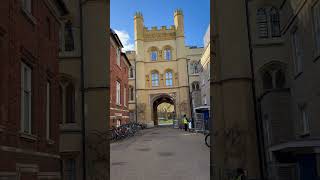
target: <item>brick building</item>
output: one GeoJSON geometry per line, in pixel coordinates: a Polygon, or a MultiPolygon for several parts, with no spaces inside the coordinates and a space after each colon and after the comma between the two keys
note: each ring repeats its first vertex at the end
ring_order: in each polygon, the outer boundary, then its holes
{"type": "Polygon", "coordinates": [[[129,98],[128,72],[131,65],[125,53],[121,52],[122,45],[120,40],[116,33],[112,29],[110,32],[110,127],[114,126],[118,126],[127,123],[129,120],[129,115],[128,104],[129,98]]]}
{"type": "Polygon", "coordinates": [[[9,0],[0,0],[0,7],[0,103],[0,179],[25,179],[29,180],[42,179],[60,179],[60,159],[58,146],[59,142],[59,134],[58,124],[60,116],[59,104],[58,67],[57,54],[58,56],[59,24],[58,17],[66,12],[63,2],[59,0],[39,1],[41,0],[21,0],[17,1],[9,0]]]}

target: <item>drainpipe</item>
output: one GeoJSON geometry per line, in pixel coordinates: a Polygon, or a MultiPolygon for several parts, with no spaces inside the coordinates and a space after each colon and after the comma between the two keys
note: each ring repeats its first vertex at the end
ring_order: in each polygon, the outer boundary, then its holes
{"type": "Polygon", "coordinates": [[[85,136],[86,138],[85,129],[86,131],[85,120],[85,95],[84,88],[85,90],[84,83],[84,68],[83,45],[83,13],[82,9],[83,5],[82,0],[79,0],[80,12],[80,35],[81,55],[80,53],[81,59],[81,88],[82,110],[81,108],[82,116],[82,157],[82,165],[83,171],[82,169],[83,176],[83,180],[86,180],[86,141],[85,136]]]}
{"type": "Polygon", "coordinates": [[[190,84],[189,80],[190,82],[189,77],[189,61],[192,59],[187,59],[187,75],[188,79],[187,77],[188,81],[188,85],[189,97],[189,102],[190,106],[191,114],[192,119],[194,119],[193,115],[193,111],[192,100],[191,99],[192,95],[190,91],[190,84]]]}
{"type": "Polygon", "coordinates": [[[138,116],[137,111],[137,100],[136,87],[137,87],[136,84],[136,78],[137,80],[136,75],[136,58],[135,61],[135,68],[134,66],[135,78],[134,76],[135,80],[135,88],[134,93],[135,91],[135,97],[134,95],[135,99],[135,109],[136,123],[138,122],[138,118],[137,120],[138,116]]]}
{"type": "Polygon", "coordinates": [[[247,29],[249,45],[250,57],[251,78],[252,97],[254,105],[254,115],[256,122],[256,132],[257,136],[258,154],[259,158],[260,174],[260,179],[265,179],[265,169],[264,165],[265,159],[264,144],[263,140],[262,128],[261,124],[259,120],[259,116],[257,110],[257,104],[256,100],[257,100],[255,84],[255,78],[253,62],[253,57],[252,38],[251,33],[250,22],[249,13],[248,0],[245,0],[246,6],[246,13],[247,29]]]}

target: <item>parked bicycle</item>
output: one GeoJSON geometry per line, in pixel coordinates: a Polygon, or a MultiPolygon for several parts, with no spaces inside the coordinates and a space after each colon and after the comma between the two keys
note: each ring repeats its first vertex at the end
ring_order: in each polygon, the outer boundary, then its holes
{"type": "Polygon", "coordinates": [[[118,127],[112,127],[110,130],[110,140],[112,141],[116,141],[124,139],[130,137],[134,136],[137,132],[141,130],[146,128],[146,125],[144,124],[133,122],[129,122],[131,123],[124,124],[118,127]]]}

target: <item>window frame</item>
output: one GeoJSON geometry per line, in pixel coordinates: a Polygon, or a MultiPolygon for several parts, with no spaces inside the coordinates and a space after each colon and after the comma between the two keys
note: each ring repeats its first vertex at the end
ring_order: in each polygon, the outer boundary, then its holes
{"type": "Polygon", "coordinates": [[[312,5],[311,9],[313,25],[314,42],[315,48],[315,52],[316,56],[319,56],[320,54],[320,1],[317,1],[312,5]],[[317,8],[317,13],[316,11],[317,8]]]}
{"type": "Polygon", "coordinates": [[[32,134],[32,68],[25,63],[23,62],[21,62],[21,103],[21,122],[20,120],[21,126],[20,124],[21,132],[28,134],[32,134]],[[27,110],[28,112],[27,117],[28,115],[28,120],[26,123],[25,115],[26,117],[26,109],[25,104],[26,106],[25,100],[26,100],[25,96],[27,93],[28,105],[27,110]],[[25,124],[27,123],[28,125],[26,128],[25,124]]]}
{"type": "Polygon", "coordinates": [[[134,101],[134,91],[133,86],[129,86],[129,101],[134,101]]]}
{"type": "Polygon", "coordinates": [[[156,50],[151,50],[150,55],[151,62],[152,61],[157,61],[158,59],[158,51],[156,50]],[[154,59],[154,57],[155,57],[155,58],[154,59]]]}
{"type": "Polygon", "coordinates": [[[121,85],[120,81],[116,81],[116,103],[117,105],[121,105],[121,85]]]}
{"type": "Polygon", "coordinates": [[[302,134],[300,135],[306,135],[310,134],[310,121],[307,109],[307,105],[301,105],[300,107],[299,105],[299,110],[300,116],[299,116],[302,127],[302,132],[301,132],[302,134]]]}
{"type": "Polygon", "coordinates": [[[293,55],[294,72],[295,76],[297,76],[303,72],[303,63],[302,65],[303,59],[302,42],[302,40],[300,34],[300,33],[297,27],[294,27],[293,31],[291,33],[291,44],[293,55]],[[300,42],[297,42],[298,41],[300,42]]]}
{"type": "Polygon", "coordinates": [[[280,37],[281,36],[280,21],[280,16],[279,11],[278,9],[274,7],[270,7],[269,11],[270,25],[270,33],[272,34],[270,34],[272,38],[280,37]],[[278,32],[276,32],[275,28],[278,28],[278,32]],[[274,13],[271,12],[274,10],[274,13]]]}
{"type": "Polygon", "coordinates": [[[116,63],[120,68],[121,66],[121,51],[119,47],[117,47],[116,50],[116,63]]]}
{"type": "Polygon", "coordinates": [[[165,74],[165,85],[168,87],[172,87],[173,85],[173,73],[170,69],[169,71],[166,71],[165,74]],[[169,81],[169,85],[168,83],[169,81]]]}
{"type": "Polygon", "coordinates": [[[129,69],[129,79],[134,79],[135,78],[134,75],[134,70],[131,66],[129,69]]]}
{"type": "Polygon", "coordinates": [[[46,139],[49,140],[51,135],[51,128],[50,130],[51,126],[50,127],[51,119],[51,85],[50,81],[47,81],[46,86],[46,139]]]}
{"type": "Polygon", "coordinates": [[[63,170],[64,174],[64,178],[73,180],[74,180],[78,179],[76,178],[77,174],[76,171],[77,173],[76,163],[76,159],[70,158],[66,159],[64,161],[65,166],[63,170]],[[72,162],[69,169],[69,166],[68,161],[71,162],[72,162]]]}
{"type": "Polygon", "coordinates": [[[168,61],[170,61],[172,58],[172,54],[171,49],[168,48],[164,50],[164,56],[165,58],[164,59],[168,61]]]}
{"type": "Polygon", "coordinates": [[[151,74],[151,83],[152,87],[159,87],[159,73],[157,71],[153,71],[151,74]],[[154,79],[155,76],[156,79],[154,79]],[[155,82],[157,83],[154,83],[155,82]]]}
{"type": "Polygon", "coordinates": [[[127,107],[126,102],[126,97],[127,99],[126,94],[126,85],[124,85],[124,89],[123,92],[124,90],[123,101],[124,99],[123,103],[125,107],[127,107]]]}
{"type": "Polygon", "coordinates": [[[261,38],[268,38],[269,36],[269,26],[268,15],[267,11],[265,7],[264,7],[257,9],[256,18],[257,16],[256,20],[257,26],[258,37],[261,38]],[[262,28],[265,31],[267,32],[262,32],[262,28]],[[262,17],[263,16],[265,17],[262,17]]]}

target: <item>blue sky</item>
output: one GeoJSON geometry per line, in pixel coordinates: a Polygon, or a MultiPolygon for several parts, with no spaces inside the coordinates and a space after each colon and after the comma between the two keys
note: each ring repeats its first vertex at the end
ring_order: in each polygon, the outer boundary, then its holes
{"type": "Polygon", "coordinates": [[[150,28],[153,26],[158,26],[156,27],[174,25],[173,16],[175,9],[180,8],[182,9],[184,14],[185,32],[185,37],[186,45],[191,46],[203,46],[203,37],[207,29],[210,22],[210,0],[111,0],[110,3],[110,27],[116,31],[125,47],[125,50],[134,50],[134,30],[133,17],[136,11],[142,12],[144,19],[144,26],[150,28]]]}

